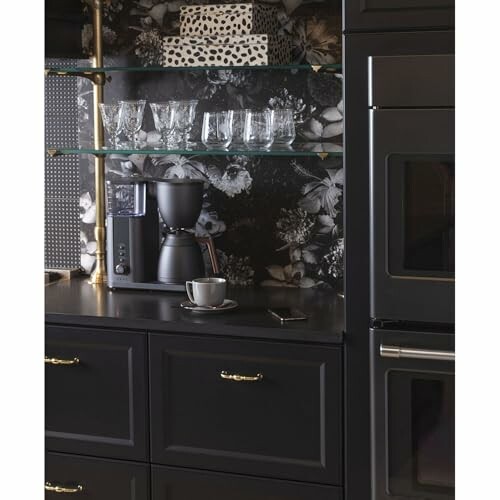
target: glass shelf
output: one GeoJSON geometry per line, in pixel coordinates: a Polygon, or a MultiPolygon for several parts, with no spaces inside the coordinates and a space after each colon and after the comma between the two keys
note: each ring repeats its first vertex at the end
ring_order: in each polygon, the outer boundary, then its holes
{"type": "Polygon", "coordinates": [[[45,70],[47,75],[55,75],[79,73],[91,74],[101,72],[164,72],[187,71],[220,70],[280,70],[284,71],[289,70],[299,70],[329,72],[335,72],[342,69],[342,64],[328,64],[320,65],[298,64],[290,64],[286,65],[269,65],[251,66],[247,65],[241,66],[204,66],[182,67],[160,67],[156,66],[146,67],[121,67],[115,66],[98,68],[86,67],[74,67],[70,68],[60,67],[52,67],[45,70]]]}
{"type": "Polygon", "coordinates": [[[311,157],[318,156],[322,158],[331,157],[343,157],[343,149],[342,144],[332,143],[319,143],[311,142],[309,143],[295,143],[290,146],[274,145],[268,150],[248,150],[243,147],[231,146],[227,149],[207,149],[202,143],[194,143],[190,148],[176,149],[163,149],[150,144],[138,148],[130,149],[121,148],[117,149],[106,148],[98,149],[81,147],[83,148],[62,147],[60,148],[49,148],[48,153],[52,156],[74,154],[85,155],[83,154],[98,155],[131,155],[135,154],[148,155],[183,155],[224,156],[232,155],[253,156],[272,156],[279,157],[294,156],[311,157]]]}

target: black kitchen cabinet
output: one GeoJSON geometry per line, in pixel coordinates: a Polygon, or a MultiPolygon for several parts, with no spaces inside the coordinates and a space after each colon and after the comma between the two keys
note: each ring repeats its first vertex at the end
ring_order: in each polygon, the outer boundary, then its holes
{"type": "Polygon", "coordinates": [[[45,500],[65,498],[73,494],[78,498],[82,497],[91,500],[146,500],[150,498],[150,466],[146,464],[109,460],[55,453],[47,453],[45,467],[45,500]]]}
{"type": "Polygon", "coordinates": [[[50,325],[46,329],[46,351],[45,400],[46,446],[47,450],[144,461],[149,459],[147,432],[147,379],[146,352],[147,338],[146,334],[107,330],[80,328],[50,325]]]}
{"type": "Polygon", "coordinates": [[[152,462],[162,464],[342,485],[342,350],[337,347],[316,347],[294,344],[178,336],[174,335],[150,334],[151,429],[151,448],[152,462]]]}
{"type": "Polygon", "coordinates": [[[454,0],[344,0],[344,32],[351,32],[362,31],[367,32],[392,31],[435,28],[448,29],[454,27],[454,0]]]}
{"type": "Polygon", "coordinates": [[[200,472],[185,470],[161,466],[152,466],[152,500],[195,500],[199,499],[208,500],[342,500],[342,488],[320,485],[313,485],[289,481],[245,477],[240,475],[200,472]]]}

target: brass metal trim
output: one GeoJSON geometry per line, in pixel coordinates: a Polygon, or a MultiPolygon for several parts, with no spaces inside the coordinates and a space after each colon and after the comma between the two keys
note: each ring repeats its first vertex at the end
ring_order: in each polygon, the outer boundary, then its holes
{"type": "Polygon", "coordinates": [[[79,493],[83,491],[83,487],[80,485],[75,486],[77,487],[66,487],[58,485],[53,485],[49,482],[45,482],[45,491],[67,494],[72,494],[79,493]]]}
{"type": "MultiPolygon", "coordinates": [[[[105,216],[105,161],[103,155],[96,155],[95,160],[95,202],[96,208],[95,239],[97,247],[96,250],[96,263],[95,268],[90,277],[90,283],[94,285],[102,284],[107,282],[106,268],[105,263],[105,243],[106,239],[105,216]]],[[[101,150],[104,145],[104,131],[102,122],[100,116],[99,104],[103,102],[103,90],[105,79],[100,77],[105,75],[101,73],[95,73],[101,76],[93,81],[93,102],[94,134],[94,149],[101,150]]],[[[93,0],[93,11],[94,51],[92,62],[93,68],[103,68],[103,3],[99,0],[93,0]]]]}
{"type": "Polygon", "coordinates": [[[317,156],[322,160],[326,159],[328,157],[329,153],[327,152],[319,152],[321,153],[317,153],[317,156]]]}
{"type": "Polygon", "coordinates": [[[74,357],[73,359],[69,359],[51,358],[45,356],[45,364],[55,365],[72,366],[77,365],[81,362],[80,361],[78,357],[74,357]]]}
{"type": "Polygon", "coordinates": [[[60,156],[63,154],[56,148],[48,148],[47,151],[48,155],[52,157],[60,156]]]}
{"type": "Polygon", "coordinates": [[[238,374],[231,374],[226,371],[221,371],[220,376],[221,378],[225,380],[229,380],[237,382],[258,382],[263,380],[264,376],[260,373],[258,373],[254,376],[249,376],[238,374]]]}

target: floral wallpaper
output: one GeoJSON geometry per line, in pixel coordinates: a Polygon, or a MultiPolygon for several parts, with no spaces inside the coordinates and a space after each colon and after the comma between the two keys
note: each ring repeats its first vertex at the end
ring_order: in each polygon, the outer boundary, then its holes
{"type": "MultiPolygon", "coordinates": [[[[106,158],[107,177],[126,176],[135,172],[147,177],[186,177],[203,179],[206,187],[202,212],[195,228],[197,235],[211,235],[214,239],[223,273],[231,284],[245,286],[326,287],[341,288],[343,273],[343,167],[341,158],[295,157],[140,155],[111,155],[106,158]]],[[[299,70],[254,71],[250,70],[197,71],[112,73],[112,81],[105,86],[105,102],[142,97],[149,102],[190,97],[198,99],[197,118],[190,137],[199,141],[203,111],[222,109],[292,107],[299,141],[330,146],[330,150],[339,150],[342,143],[343,122],[342,77],[340,73],[299,70]]],[[[162,34],[179,34],[178,11],[183,2],[146,0],[135,1],[113,0],[105,8],[107,66],[158,64],[157,44],[162,34]]],[[[281,0],[273,3],[279,8],[283,32],[293,40],[295,62],[317,64],[341,62],[340,4],[297,0],[281,0]]],[[[93,157],[83,158],[81,169],[81,229],[82,267],[90,273],[95,261],[95,244],[93,230],[95,219],[93,157]]],[[[87,80],[79,79],[79,142],[83,146],[92,141],[92,88],[87,80]]],[[[155,142],[158,138],[148,106],[140,135],[143,141],[155,142]]],[[[86,48],[91,49],[91,27],[86,26],[82,35],[86,48]]]]}

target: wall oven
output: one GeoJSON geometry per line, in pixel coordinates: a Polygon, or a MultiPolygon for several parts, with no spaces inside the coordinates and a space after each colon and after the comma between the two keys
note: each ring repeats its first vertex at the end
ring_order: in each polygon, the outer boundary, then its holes
{"type": "Polygon", "coordinates": [[[454,402],[454,335],[449,333],[371,329],[370,334],[372,400],[372,470],[373,500],[454,500],[455,407],[454,402]]]}
{"type": "Polygon", "coordinates": [[[414,55],[410,56],[375,56],[369,58],[370,180],[370,254],[371,282],[370,289],[371,317],[376,319],[414,321],[430,323],[454,323],[454,277],[455,273],[454,222],[455,185],[454,134],[454,55],[414,55]]]}

